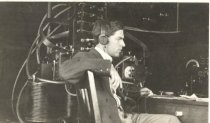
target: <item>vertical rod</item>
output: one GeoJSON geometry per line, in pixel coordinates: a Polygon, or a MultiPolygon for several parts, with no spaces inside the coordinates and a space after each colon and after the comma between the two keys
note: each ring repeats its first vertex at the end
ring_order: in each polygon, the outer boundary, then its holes
{"type": "MultiPolygon", "coordinates": [[[[52,16],[52,6],[51,2],[48,3],[47,13],[47,17],[49,20],[52,16]]],[[[48,31],[48,35],[50,32],[50,26],[49,24],[48,31]]]]}
{"type": "Polygon", "coordinates": [[[74,17],[73,22],[72,35],[72,45],[75,50],[76,37],[76,19],[74,17]]]}
{"type": "Polygon", "coordinates": [[[76,15],[77,11],[77,4],[75,4],[77,3],[73,4],[73,13],[72,17],[73,15],[72,24],[72,30],[70,31],[69,29],[69,34],[72,38],[70,39],[72,40],[69,44],[71,48],[72,52],[73,55],[74,53],[75,47],[76,37],[77,39],[76,28],[76,17],[75,17],[77,14],[76,15]]]}
{"type": "MultiPolygon", "coordinates": [[[[52,15],[52,6],[51,2],[49,2],[47,8],[47,19],[50,19],[52,15]]],[[[47,33],[47,35],[49,35],[51,30],[50,24],[49,22],[47,33]]],[[[51,49],[47,47],[47,54],[49,54],[51,49]]]]}
{"type": "Polygon", "coordinates": [[[179,29],[179,3],[177,3],[177,21],[176,30],[178,33],[179,29]]]}

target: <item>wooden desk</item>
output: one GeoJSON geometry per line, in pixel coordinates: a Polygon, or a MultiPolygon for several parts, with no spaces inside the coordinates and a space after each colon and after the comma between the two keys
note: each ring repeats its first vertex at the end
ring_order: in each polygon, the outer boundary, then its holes
{"type": "Polygon", "coordinates": [[[208,123],[208,102],[200,101],[195,101],[186,99],[179,97],[157,97],[158,96],[154,97],[146,98],[140,100],[139,105],[139,112],[143,112],[152,114],[168,114],[175,115],[179,118],[182,123],[208,123]]]}

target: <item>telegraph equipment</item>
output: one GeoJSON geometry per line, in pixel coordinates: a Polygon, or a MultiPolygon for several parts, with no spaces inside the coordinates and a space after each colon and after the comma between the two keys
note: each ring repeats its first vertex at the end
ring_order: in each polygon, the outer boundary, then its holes
{"type": "MultiPolygon", "coordinates": [[[[47,12],[44,16],[41,22],[39,27],[37,36],[32,45],[28,54],[28,56],[22,66],[20,72],[25,65],[28,78],[21,90],[18,94],[18,100],[16,106],[12,105],[14,112],[17,116],[21,123],[26,120],[21,117],[19,109],[20,100],[24,90],[27,86],[31,87],[31,96],[33,101],[32,112],[31,118],[27,118],[32,122],[45,122],[49,121],[48,113],[47,108],[48,104],[47,96],[49,96],[49,92],[47,88],[55,88],[57,91],[58,86],[51,86],[51,84],[55,85],[56,84],[61,85],[60,87],[66,86],[65,89],[68,94],[65,100],[66,100],[67,106],[71,106],[72,100],[71,96],[76,96],[76,93],[71,92],[73,89],[62,80],[59,76],[58,70],[61,63],[67,59],[71,58],[75,53],[80,52],[84,52],[89,51],[91,47],[95,46],[95,41],[92,36],[91,31],[93,26],[93,22],[97,20],[103,19],[107,19],[107,3],[61,3],[63,4],[48,3],[48,7],[47,12]],[[29,61],[33,54],[35,54],[38,67],[38,70],[29,70],[29,61]],[[42,108],[43,105],[47,107],[42,108]],[[42,109],[46,111],[42,111],[42,109]]],[[[124,87],[124,91],[126,95],[131,94],[135,94],[135,96],[139,96],[139,91],[143,84],[145,82],[138,79],[138,75],[139,65],[144,67],[147,48],[144,43],[133,36],[127,32],[127,37],[136,42],[139,46],[143,48],[143,58],[139,58],[134,55],[128,54],[129,55],[124,55],[123,60],[119,62],[116,66],[122,78],[124,87]]],[[[78,115],[75,113],[71,113],[70,107],[67,107],[65,112],[68,118],[73,115],[78,115]]],[[[17,82],[19,75],[19,73],[15,82],[12,94],[12,103],[14,103],[15,86],[17,82]]],[[[65,98],[65,94],[63,97],[65,98]]]]}
{"type": "Polygon", "coordinates": [[[187,61],[186,66],[186,76],[185,89],[187,95],[195,94],[199,97],[208,97],[208,58],[199,57],[201,58],[197,59],[191,59],[187,61]]]}
{"type": "Polygon", "coordinates": [[[120,75],[122,79],[123,83],[123,87],[124,95],[129,96],[127,97],[132,97],[134,98],[139,97],[140,91],[140,90],[143,86],[144,82],[139,80],[138,73],[139,75],[139,66],[144,66],[142,62],[144,60],[136,58],[136,56],[135,55],[131,55],[130,50],[128,54],[129,55],[124,55],[122,60],[117,64],[116,65],[115,67],[118,71],[118,73],[122,73],[120,75]]]}
{"type": "Polygon", "coordinates": [[[40,68],[40,73],[41,77],[48,79],[57,80],[61,80],[59,76],[58,71],[59,66],[64,60],[69,58],[73,56],[75,53],[80,52],[89,51],[91,47],[95,46],[94,39],[92,38],[91,29],[92,31],[93,22],[98,19],[105,19],[106,17],[106,7],[105,3],[76,3],[78,4],[74,4],[74,6],[69,6],[73,9],[72,12],[74,14],[66,14],[67,18],[68,19],[62,18],[62,20],[58,21],[60,19],[49,19],[49,23],[50,22],[54,24],[51,24],[51,30],[54,30],[55,24],[55,22],[59,22],[60,26],[64,26],[64,27],[69,30],[56,30],[62,32],[57,34],[49,37],[45,34],[43,33],[47,33],[47,31],[43,31],[42,36],[43,43],[47,46],[48,50],[50,49],[46,55],[39,59],[41,59],[42,60],[40,68]],[[63,23],[61,22],[66,22],[66,20],[69,21],[69,24],[63,23]],[[72,18],[72,20],[69,20],[69,18],[72,18]],[[67,16],[72,15],[72,17],[67,16]],[[73,38],[68,38],[71,37],[73,38]]]}
{"type": "MultiPolygon", "coordinates": [[[[131,56],[127,61],[123,62],[122,67],[122,79],[126,81],[135,82],[135,78],[136,66],[137,66],[139,61],[137,59],[134,55],[132,58],[131,56]]],[[[129,57],[130,56],[123,56],[125,57],[129,57]]]]}
{"type": "MultiPolygon", "coordinates": [[[[21,123],[24,123],[26,119],[28,123],[29,122],[51,122],[51,120],[58,119],[58,115],[62,115],[62,113],[66,112],[66,116],[62,116],[62,122],[66,122],[64,117],[70,117],[77,113],[71,113],[72,107],[70,107],[74,101],[71,96],[76,96],[76,94],[71,92],[73,89],[67,85],[65,83],[59,76],[58,70],[61,63],[67,59],[71,58],[75,53],[83,51],[87,51],[94,46],[94,41],[91,34],[92,24],[95,20],[100,19],[106,19],[106,14],[107,8],[105,3],[48,3],[47,13],[44,16],[41,22],[39,27],[37,36],[32,45],[29,52],[27,57],[20,71],[20,73],[25,65],[28,79],[23,86],[18,94],[18,100],[15,108],[14,103],[15,87],[19,77],[19,73],[15,82],[12,94],[12,106],[14,114],[16,115],[21,123]],[[66,110],[53,117],[50,121],[49,112],[50,114],[49,99],[50,93],[52,92],[51,88],[55,88],[53,89],[60,92],[59,88],[67,91],[68,95],[61,93],[63,101],[68,107],[65,108],[66,110]],[[28,117],[22,118],[20,114],[20,105],[21,97],[27,86],[31,89],[32,110],[27,114],[32,114],[28,117]],[[31,63],[31,58],[33,54],[35,54],[38,67],[39,68],[34,70],[30,69],[29,71],[29,60],[31,63]],[[65,89],[63,88],[65,85],[65,89]]],[[[54,95],[51,99],[53,99],[54,95]]]]}
{"type": "Polygon", "coordinates": [[[94,21],[102,19],[106,19],[107,7],[105,3],[80,3],[76,6],[78,6],[77,15],[75,19],[76,23],[76,29],[77,27],[76,34],[75,32],[77,38],[75,44],[75,50],[78,51],[89,51],[91,47],[95,46],[95,43],[91,33],[94,21]]]}

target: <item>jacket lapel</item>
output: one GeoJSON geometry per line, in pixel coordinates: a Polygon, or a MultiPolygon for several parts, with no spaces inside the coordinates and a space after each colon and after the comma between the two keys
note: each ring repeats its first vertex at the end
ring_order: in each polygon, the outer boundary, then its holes
{"type": "MultiPolygon", "coordinates": [[[[109,79],[110,78],[106,77],[106,81],[109,81],[107,83],[103,83],[103,84],[105,87],[107,91],[110,95],[113,99],[114,98],[110,88],[109,79]]],[[[103,58],[99,52],[94,48],[91,48],[89,52],[89,53],[94,55],[96,58],[100,58],[103,59],[103,58]]]]}
{"type": "Polygon", "coordinates": [[[89,52],[89,53],[94,55],[96,58],[100,58],[103,59],[103,58],[100,54],[95,48],[91,48],[89,52]]]}

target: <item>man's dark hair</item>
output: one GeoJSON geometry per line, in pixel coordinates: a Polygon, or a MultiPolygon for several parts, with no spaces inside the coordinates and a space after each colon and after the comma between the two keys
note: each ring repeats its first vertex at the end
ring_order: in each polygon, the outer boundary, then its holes
{"type": "Polygon", "coordinates": [[[95,41],[95,43],[96,45],[99,41],[99,37],[101,34],[102,29],[104,31],[106,36],[108,37],[114,34],[116,31],[124,29],[123,28],[123,24],[119,21],[115,21],[101,20],[97,20],[93,25],[92,34],[95,41]]]}

